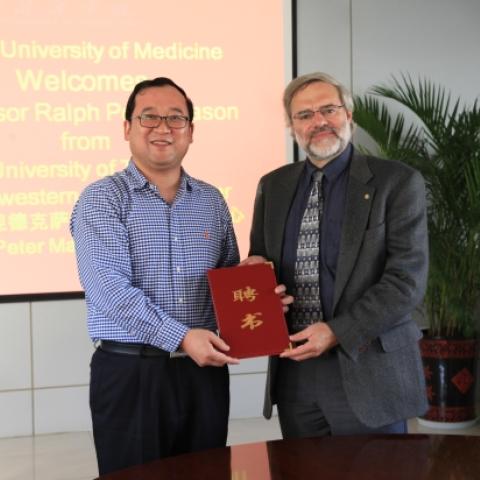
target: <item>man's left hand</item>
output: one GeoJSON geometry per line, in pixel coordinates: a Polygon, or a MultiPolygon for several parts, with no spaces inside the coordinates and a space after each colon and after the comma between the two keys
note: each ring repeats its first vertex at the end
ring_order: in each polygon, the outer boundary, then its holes
{"type": "Polygon", "coordinates": [[[338,344],[337,338],[329,326],[323,322],[317,322],[307,327],[303,330],[289,337],[292,342],[306,342],[292,349],[284,351],[280,356],[282,358],[289,358],[293,360],[300,361],[320,356],[334,346],[338,344]]]}

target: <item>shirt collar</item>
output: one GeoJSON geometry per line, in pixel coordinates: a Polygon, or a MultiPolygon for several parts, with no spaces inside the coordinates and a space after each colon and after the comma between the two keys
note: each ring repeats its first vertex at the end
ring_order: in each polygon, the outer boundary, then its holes
{"type": "MultiPolygon", "coordinates": [[[[338,156],[329,162],[323,167],[322,171],[329,181],[333,181],[346,169],[349,164],[353,148],[352,144],[350,142],[346,149],[338,156]]],[[[318,169],[307,157],[306,166],[306,173],[309,178],[318,169]]]]}
{"type": "MultiPolygon", "coordinates": [[[[137,167],[131,158],[130,161],[125,171],[128,185],[131,190],[141,190],[149,187],[150,183],[137,167]]],[[[179,187],[179,191],[183,193],[185,190],[189,191],[193,191],[197,190],[201,188],[199,181],[189,175],[182,167],[181,172],[181,179],[179,187]]]]}
{"type": "Polygon", "coordinates": [[[148,187],[149,183],[147,179],[143,175],[137,168],[133,160],[131,159],[125,171],[127,181],[128,185],[131,190],[140,190],[146,187],[148,187]]]}

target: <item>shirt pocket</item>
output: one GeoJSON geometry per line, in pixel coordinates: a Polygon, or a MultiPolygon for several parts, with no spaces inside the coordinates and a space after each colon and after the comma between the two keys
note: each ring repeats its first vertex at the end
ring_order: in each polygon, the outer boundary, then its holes
{"type": "Polygon", "coordinates": [[[223,248],[223,235],[221,226],[211,222],[200,221],[197,219],[191,222],[186,228],[184,239],[185,243],[186,251],[191,253],[193,257],[193,262],[197,262],[199,268],[214,268],[217,266],[222,254],[223,248]]]}

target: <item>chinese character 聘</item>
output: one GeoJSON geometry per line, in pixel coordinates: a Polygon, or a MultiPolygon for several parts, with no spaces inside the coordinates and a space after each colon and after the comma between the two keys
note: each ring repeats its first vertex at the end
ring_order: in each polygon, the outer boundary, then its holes
{"type": "Polygon", "coordinates": [[[239,290],[233,291],[233,302],[238,301],[242,302],[245,300],[250,301],[248,302],[253,302],[258,295],[257,291],[249,286],[246,286],[243,290],[239,290]]]}

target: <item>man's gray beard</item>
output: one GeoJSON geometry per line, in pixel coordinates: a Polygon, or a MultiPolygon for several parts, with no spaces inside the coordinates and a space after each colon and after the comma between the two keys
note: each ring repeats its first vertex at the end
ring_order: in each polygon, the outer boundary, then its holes
{"type": "Polygon", "coordinates": [[[341,154],[346,148],[351,139],[352,135],[350,125],[346,124],[338,133],[334,143],[329,146],[323,147],[316,145],[307,145],[305,149],[306,154],[311,160],[315,160],[322,161],[329,160],[341,154]]]}
{"type": "Polygon", "coordinates": [[[338,155],[345,149],[346,145],[339,137],[334,144],[327,147],[311,146],[307,146],[306,151],[309,158],[315,160],[326,160],[334,157],[338,155]]]}

